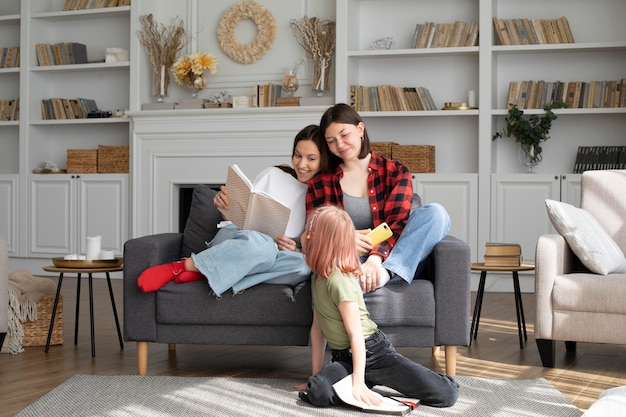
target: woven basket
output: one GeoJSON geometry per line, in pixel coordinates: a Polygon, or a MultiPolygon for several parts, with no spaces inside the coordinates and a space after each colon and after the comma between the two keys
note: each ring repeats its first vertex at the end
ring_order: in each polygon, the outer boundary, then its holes
{"type": "Polygon", "coordinates": [[[67,173],[97,173],[97,161],[98,157],[97,155],[98,151],[95,149],[67,149],[67,173]]]}
{"type": "Polygon", "coordinates": [[[397,146],[399,144],[392,142],[371,142],[370,145],[372,151],[378,155],[382,156],[388,159],[392,159],[392,152],[393,146],[397,146]]]}
{"type": "MultiPolygon", "coordinates": [[[[37,304],[37,320],[33,321],[27,321],[23,323],[24,335],[22,344],[24,347],[35,346],[45,346],[46,344],[55,296],[44,296],[37,304]]],[[[63,330],[63,302],[62,295],[60,295],[51,337],[50,345],[62,345],[64,341],[63,330]]]]}
{"type": "Polygon", "coordinates": [[[405,165],[413,173],[435,173],[435,146],[429,145],[398,145],[394,144],[392,151],[392,155],[393,159],[398,161],[405,165]]]}
{"type": "Polygon", "coordinates": [[[97,153],[97,173],[129,173],[129,146],[109,146],[99,145],[97,153]]]}

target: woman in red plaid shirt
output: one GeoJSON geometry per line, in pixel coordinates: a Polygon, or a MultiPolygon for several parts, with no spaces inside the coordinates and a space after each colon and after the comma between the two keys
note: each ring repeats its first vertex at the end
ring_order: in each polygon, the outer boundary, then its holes
{"type": "Polygon", "coordinates": [[[325,139],[333,159],[333,168],[330,173],[320,173],[309,182],[307,196],[307,215],[319,206],[334,205],[345,210],[350,216],[358,232],[356,243],[359,253],[366,253],[362,257],[360,283],[363,291],[372,291],[385,284],[391,279],[401,279],[410,283],[420,270],[420,264],[430,253],[435,245],[449,232],[450,220],[448,213],[440,204],[434,203],[417,207],[412,206],[412,178],[408,168],[396,161],[390,160],[371,152],[370,142],[362,117],[348,104],[339,103],[326,110],[320,121],[320,132],[325,139]],[[388,240],[373,246],[367,232],[384,222],[388,224],[394,234],[388,240]]]}

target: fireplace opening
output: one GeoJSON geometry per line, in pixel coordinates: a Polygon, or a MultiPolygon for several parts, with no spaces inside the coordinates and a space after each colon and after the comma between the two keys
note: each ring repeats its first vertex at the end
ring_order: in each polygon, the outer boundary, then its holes
{"type": "MultiPolygon", "coordinates": [[[[185,186],[180,186],[179,191],[179,198],[178,211],[179,215],[178,222],[178,228],[180,233],[184,232],[185,227],[190,211],[192,201],[193,193],[196,184],[183,185],[185,186]]],[[[206,184],[211,188],[217,191],[219,191],[222,184],[206,184]]]]}

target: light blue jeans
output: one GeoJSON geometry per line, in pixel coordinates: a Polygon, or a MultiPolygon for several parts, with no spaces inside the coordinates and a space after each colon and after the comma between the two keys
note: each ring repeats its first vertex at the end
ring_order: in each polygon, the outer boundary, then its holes
{"type": "Polygon", "coordinates": [[[262,233],[250,230],[240,230],[233,225],[229,225],[220,229],[213,240],[209,244],[207,249],[191,256],[197,269],[205,276],[212,291],[219,297],[226,291],[232,288],[234,295],[257,284],[262,283],[295,285],[299,283],[310,279],[311,273],[301,253],[288,251],[279,251],[276,244],[270,236],[262,233]]]}
{"type": "Polygon", "coordinates": [[[387,258],[381,265],[390,272],[392,280],[397,276],[410,284],[417,274],[419,268],[424,267],[421,263],[432,251],[435,245],[447,235],[450,229],[450,219],[449,215],[443,206],[437,203],[431,203],[411,210],[407,223],[395,245],[387,258]]]}

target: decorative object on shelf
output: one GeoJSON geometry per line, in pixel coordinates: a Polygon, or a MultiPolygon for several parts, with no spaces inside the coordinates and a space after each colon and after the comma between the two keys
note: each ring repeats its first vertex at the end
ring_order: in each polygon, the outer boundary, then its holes
{"type": "Polygon", "coordinates": [[[203,104],[203,108],[233,108],[233,98],[231,92],[228,90],[223,90],[218,93],[214,94],[211,99],[205,99],[203,104]]]}
{"type": "Polygon", "coordinates": [[[287,93],[287,96],[292,97],[294,93],[298,90],[299,86],[299,82],[297,77],[297,73],[299,66],[307,59],[304,57],[298,61],[296,61],[293,67],[282,67],[282,80],[281,87],[284,92],[287,93]]]}
{"type": "Polygon", "coordinates": [[[125,62],[129,61],[129,53],[128,49],[119,48],[115,47],[105,49],[105,63],[121,62],[125,62]]]}
{"type": "Polygon", "coordinates": [[[179,58],[173,65],[172,70],[175,80],[179,85],[193,89],[193,99],[197,98],[199,91],[205,88],[207,84],[206,73],[207,71],[214,75],[217,71],[217,60],[216,56],[210,53],[205,53],[197,52],[179,58]]]}
{"type": "Polygon", "coordinates": [[[276,23],[274,17],[271,12],[258,2],[250,0],[238,3],[229,8],[221,17],[218,25],[217,34],[221,49],[226,55],[236,62],[243,64],[251,64],[262,58],[271,48],[274,42],[276,34],[276,23]],[[245,45],[238,42],[236,38],[236,29],[239,23],[245,20],[250,20],[256,25],[257,33],[255,40],[245,45]]]}
{"type": "Polygon", "coordinates": [[[164,97],[168,96],[169,82],[169,69],[175,61],[177,55],[185,46],[188,43],[189,39],[185,31],[182,19],[176,18],[171,19],[169,26],[157,23],[154,19],[152,14],[140,16],[140,22],[144,28],[138,32],[140,43],[144,46],[153,66],[153,95],[158,97],[158,101],[162,102],[164,97]]]}
{"type": "Polygon", "coordinates": [[[370,47],[371,50],[388,50],[393,48],[395,43],[394,37],[393,36],[389,36],[389,37],[380,38],[376,40],[373,41],[370,47]]]}
{"type": "Polygon", "coordinates": [[[492,141],[500,138],[513,136],[520,145],[521,148],[517,158],[528,168],[528,172],[532,172],[533,167],[539,164],[542,160],[542,149],[541,144],[550,138],[548,136],[552,123],[557,117],[552,111],[552,109],[565,107],[566,103],[559,101],[555,101],[544,107],[545,114],[542,116],[536,115],[532,115],[528,118],[523,118],[524,112],[513,105],[509,110],[506,119],[506,126],[492,136],[492,141]]]}
{"type": "Polygon", "coordinates": [[[335,35],[336,25],[334,21],[320,19],[316,17],[307,17],[305,16],[299,19],[291,19],[290,26],[298,44],[312,57],[314,66],[314,74],[312,86],[312,90],[317,92],[320,95],[329,90],[329,74],[332,57],[335,47],[335,35]]]}

